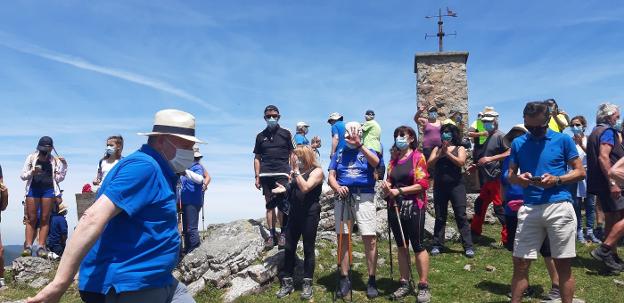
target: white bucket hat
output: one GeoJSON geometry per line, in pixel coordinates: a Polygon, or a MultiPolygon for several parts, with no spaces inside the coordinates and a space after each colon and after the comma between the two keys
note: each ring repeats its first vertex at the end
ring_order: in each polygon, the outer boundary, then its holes
{"type": "Polygon", "coordinates": [[[328,122],[338,120],[343,117],[340,113],[336,112],[332,113],[331,113],[328,119],[328,122]]]}
{"type": "Polygon", "coordinates": [[[174,109],[165,109],[157,112],[155,116],[153,128],[151,132],[137,134],[146,136],[161,135],[169,135],[176,136],[183,139],[198,143],[205,143],[195,137],[195,117],[189,113],[174,109]]]}
{"type": "Polygon", "coordinates": [[[193,148],[194,156],[194,157],[198,158],[199,157],[203,157],[203,156],[200,152],[199,147],[196,143],[196,146],[195,144],[193,148]]]}

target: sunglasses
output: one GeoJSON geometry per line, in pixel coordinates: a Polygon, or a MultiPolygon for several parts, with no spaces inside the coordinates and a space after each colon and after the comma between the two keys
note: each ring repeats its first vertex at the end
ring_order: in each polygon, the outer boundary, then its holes
{"type": "Polygon", "coordinates": [[[279,114],[275,114],[273,115],[265,115],[264,118],[266,119],[275,118],[273,119],[277,119],[281,116],[279,114]]]}
{"type": "Polygon", "coordinates": [[[572,124],[572,126],[577,127],[583,127],[583,125],[581,124],[572,124]]]}

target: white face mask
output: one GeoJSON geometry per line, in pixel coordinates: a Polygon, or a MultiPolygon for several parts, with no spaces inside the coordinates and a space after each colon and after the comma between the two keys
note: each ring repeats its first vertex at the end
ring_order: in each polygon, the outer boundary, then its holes
{"type": "Polygon", "coordinates": [[[194,154],[193,150],[182,149],[175,147],[175,145],[168,140],[170,139],[166,139],[169,144],[173,146],[177,150],[173,159],[169,160],[169,164],[170,164],[175,173],[179,173],[183,172],[187,169],[193,164],[194,160],[194,154]]]}

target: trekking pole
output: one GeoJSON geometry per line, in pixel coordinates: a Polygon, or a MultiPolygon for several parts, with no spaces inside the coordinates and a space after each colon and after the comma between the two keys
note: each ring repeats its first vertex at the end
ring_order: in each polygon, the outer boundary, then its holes
{"type": "Polygon", "coordinates": [[[405,236],[404,235],[400,216],[397,204],[395,202],[395,212],[396,214],[401,236],[403,243],[403,247],[406,251],[407,256],[408,260],[408,268],[410,276],[410,282],[409,280],[410,285],[412,288],[412,290],[415,290],[414,285],[413,273],[411,267],[411,257],[409,252],[409,248],[405,240],[405,236]]]}
{"type": "Polygon", "coordinates": [[[351,281],[352,275],[352,266],[353,262],[352,249],[352,233],[353,219],[352,208],[351,204],[353,200],[353,197],[350,193],[347,201],[348,213],[347,225],[348,231],[347,229],[348,237],[348,258],[349,263],[348,270],[348,278],[350,285],[350,301],[353,302],[353,289],[351,281]]]}
{"type": "Polygon", "coordinates": [[[334,291],[333,298],[333,302],[335,302],[337,298],[336,295],[337,291],[340,289],[341,273],[341,267],[343,252],[342,254],[343,235],[344,203],[340,205],[340,214],[339,229],[338,240],[337,267],[337,278],[336,291],[334,291]]]}
{"type": "Polygon", "coordinates": [[[185,252],[186,246],[185,248],[184,235],[183,216],[183,212],[181,196],[181,183],[179,180],[176,186],[176,197],[178,209],[178,227],[180,235],[181,241],[181,248],[182,252],[185,252]]]}
{"type": "Polygon", "coordinates": [[[389,253],[390,269],[391,277],[391,281],[393,281],[393,259],[392,250],[391,233],[391,229],[389,219],[388,221],[388,241],[389,253]]]}
{"type": "Polygon", "coordinates": [[[204,205],[205,191],[202,191],[202,204],[201,208],[202,222],[202,235],[201,239],[204,240],[206,235],[204,215],[204,205]]]}

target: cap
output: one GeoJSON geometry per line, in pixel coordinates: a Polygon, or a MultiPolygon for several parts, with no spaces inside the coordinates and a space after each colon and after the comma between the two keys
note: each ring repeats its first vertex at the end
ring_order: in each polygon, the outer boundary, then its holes
{"type": "Polygon", "coordinates": [[[335,121],[333,120],[338,120],[343,117],[342,115],[337,112],[333,112],[335,113],[331,113],[328,119],[328,122],[335,121]]]}
{"type": "Polygon", "coordinates": [[[486,122],[491,122],[495,120],[498,116],[498,114],[494,115],[490,113],[486,113],[482,116],[481,121],[486,122]]]}
{"type": "Polygon", "coordinates": [[[268,111],[277,111],[275,112],[279,113],[279,109],[274,105],[269,105],[265,107],[264,112],[266,113],[268,111]]]}
{"type": "Polygon", "coordinates": [[[374,117],[375,116],[375,112],[374,111],[369,109],[369,110],[366,111],[365,115],[372,116],[374,117]]]}
{"type": "Polygon", "coordinates": [[[51,137],[47,136],[44,136],[40,138],[38,143],[37,150],[42,151],[50,151],[53,146],[53,141],[51,137]]]}
{"type": "Polygon", "coordinates": [[[199,148],[199,146],[195,145],[193,148],[194,156],[195,158],[202,157],[204,156],[200,153],[199,148]]]}
{"type": "Polygon", "coordinates": [[[302,122],[298,122],[296,125],[297,128],[302,127],[309,127],[309,126],[306,122],[300,121],[302,122]]]}

